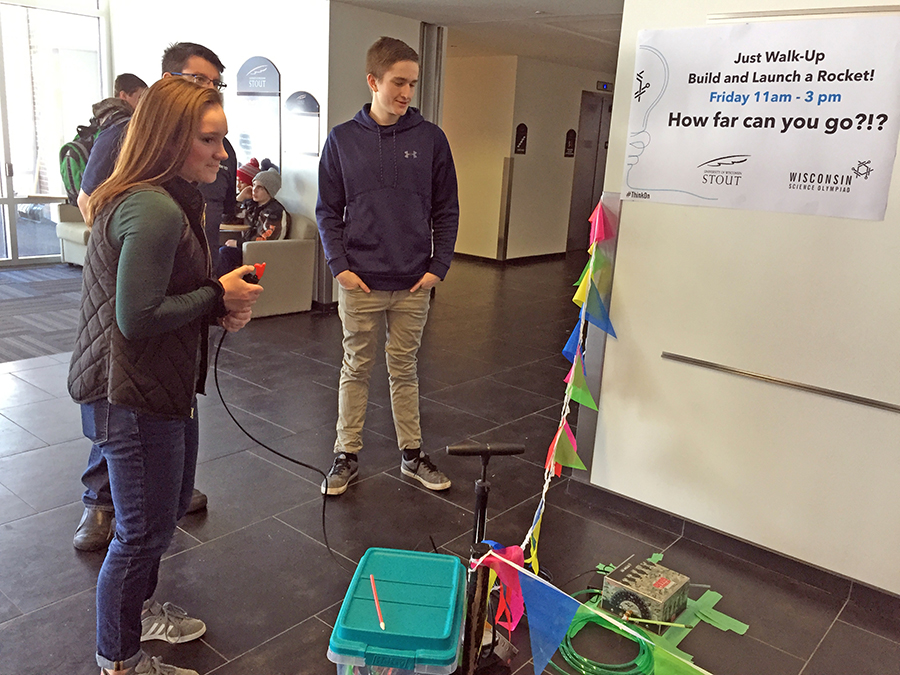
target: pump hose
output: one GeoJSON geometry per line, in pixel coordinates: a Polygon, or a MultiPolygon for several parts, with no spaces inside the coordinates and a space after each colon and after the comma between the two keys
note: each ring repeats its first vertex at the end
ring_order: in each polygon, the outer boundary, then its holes
{"type": "MultiPolygon", "coordinates": [[[[589,624],[597,624],[608,630],[612,630],[594,612],[580,612],[573,620],[558,650],[560,654],[568,665],[578,673],[585,675],[653,675],[654,669],[654,657],[650,647],[651,642],[649,637],[645,640],[634,641],[638,643],[638,655],[630,662],[619,664],[605,664],[594,661],[578,654],[572,646],[572,638],[583,628],[589,624]]],[[[572,594],[574,596],[589,593],[600,593],[595,589],[586,589],[572,594]]],[[[549,664],[558,672],[567,675],[569,674],[550,660],[549,664]]],[[[646,635],[639,627],[632,627],[637,632],[646,635]]],[[[632,636],[620,632],[624,636],[633,640],[632,636]]]]}

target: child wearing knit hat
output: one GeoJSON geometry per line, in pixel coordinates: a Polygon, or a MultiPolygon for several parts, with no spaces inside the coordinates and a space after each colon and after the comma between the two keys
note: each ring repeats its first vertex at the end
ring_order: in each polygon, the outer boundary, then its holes
{"type": "Polygon", "coordinates": [[[260,162],[255,158],[251,158],[247,163],[239,166],[236,173],[237,179],[237,192],[240,193],[247,187],[251,185],[254,177],[260,170],[260,162]]]}
{"type": "MultiPolygon", "coordinates": [[[[272,167],[258,172],[252,177],[252,187],[246,187],[238,197],[243,214],[244,224],[250,226],[242,235],[241,241],[230,239],[220,249],[220,264],[217,272],[219,276],[228,272],[242,264],[242,243],[249,241],[273,241],[283,238],[282,223],[285,210],[282,204],[276,200],[275,196],[281,188],[281,177],[276,168],[272,167]]],[[[244,167],[251,166],[248,162],[244,167]]]]}

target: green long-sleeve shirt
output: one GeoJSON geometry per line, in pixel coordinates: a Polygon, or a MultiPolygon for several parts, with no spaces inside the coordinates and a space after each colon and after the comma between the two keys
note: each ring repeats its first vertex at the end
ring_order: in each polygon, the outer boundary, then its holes
{"type": "MultiPolygon", "coordinates": [[[[200,316],[210,314],[216,309],[218,292],[209,285],[181,295],[166,295],[173,268],[176,249],[185,227],[182,212],[172,198],[157,192],[141,191],[127,197],[112,216],[107,231],[111,244],[120,249],[116,287],[116,320],[120,330],[127,339],[146,338],[171,331],[200,316]]],[[[202,198],[194,191],[195,195],[188,193],[194,189],[185,182],[172,190],[179,198],[184,190],[185,212],[199,219],[203,207],[202,198]]]]}

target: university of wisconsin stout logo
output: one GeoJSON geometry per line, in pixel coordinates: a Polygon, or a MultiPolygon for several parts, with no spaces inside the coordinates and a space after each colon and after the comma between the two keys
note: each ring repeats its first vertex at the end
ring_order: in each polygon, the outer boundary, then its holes
{"type": "Polygon", "coordinates": [[[703,170],[701,181],[703,185],[731,186],[738,186],[742,177],[742,172],[735,167],[748,161],[751,155],[736,154],[719,157],[707,161],[696,167],[703,170]]]}

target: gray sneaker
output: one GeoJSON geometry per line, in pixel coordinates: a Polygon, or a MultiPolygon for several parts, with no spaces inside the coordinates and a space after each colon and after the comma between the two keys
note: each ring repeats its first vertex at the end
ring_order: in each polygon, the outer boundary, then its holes
{"type": "Polygon", "coordinates": [[[203,621],[189,617],[183,609],[170,603],[161,604],[155,601],[151,600],[145,602],[142,614],[142,627],[141,642],[152,640],[163,640],[173,644],[188,642],[201,637],[206,631],[206,626],[203,621]]]}
{"type": "Polygon", "coordinates": [[[415,479],[428,489],[438,491],[448,489],[451,485],[451,481],[439,470],[425,453],[420,451],[419,457],[411,460],[401,459],[401,474],[415,479]]]}
{"type": "Polygon", "coordinates": [[[133,671],[134,675],[198,675],[197,671],[189,669],[185,669],[162,663],[158,657],[150,657],[145,654],[143,659],[136,665],[133,671]]]}
{"type": "Polygon", "coordinates": [[[321,486],[321,490],[322,494],[331,495],[338,495],[342,494],[346,491],[351,480],[357,477],[358,473],[358,461],[355,454],[347,453],[340,453],[335,458],[333,464],[321,486]]]}

